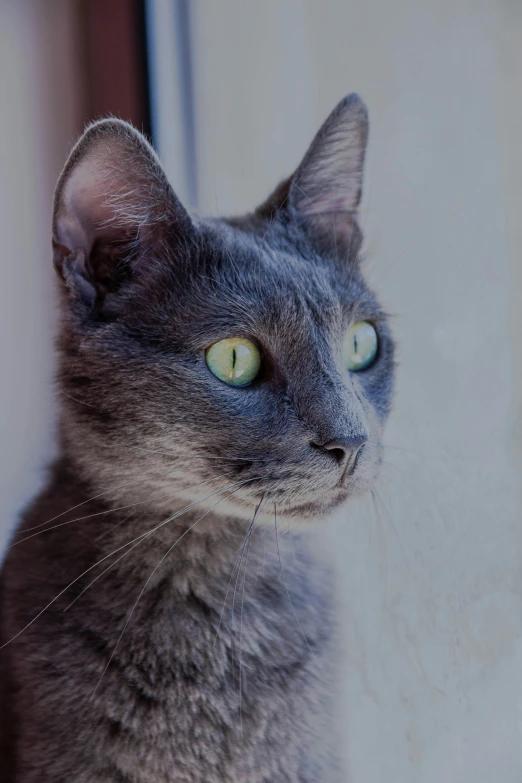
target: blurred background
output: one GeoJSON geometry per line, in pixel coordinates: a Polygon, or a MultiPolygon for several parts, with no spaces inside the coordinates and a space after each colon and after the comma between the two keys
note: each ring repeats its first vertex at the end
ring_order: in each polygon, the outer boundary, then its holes
{"type": "Polygon", "coordinates": [[[367,275],[393,317],[400,359],[395,407],[387,432],[388,451],[376,498],[353,503],[320,532],[333,547],[347,652],[339,685],[339,714],[353,783],[492,783],[519,783],[522,777],[522,510],[520,487],[522,419],[522,260],[522,4],[516,0],[321,0],[266,0],[252,4],[235,0],[0,0],[0,234],[0,548],[4,546],[19,510],[38,489],[54,452],[53,337],[56,309],[50,243],[53,188],[67,153],[86,121],[111,113],[127,119],[151,136],[175,189],[187,205],[208,215],[250,210],[297,164],[315,132],[339,98],[357,90],[369,106],[371,129],[361,220],[366,235],[367,275]]]}

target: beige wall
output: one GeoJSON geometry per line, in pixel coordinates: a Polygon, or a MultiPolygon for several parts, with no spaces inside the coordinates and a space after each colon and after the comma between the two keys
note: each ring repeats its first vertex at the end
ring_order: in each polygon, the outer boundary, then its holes
{"type": "Polygon", "coordinates": [[[17,512],[40,484],[42,466],[53,449],[51,437],[53,410],[51,384],[53,365],[51,342],[54,311],[50,232],[53,188],[65,156],[78,131],[78,96],[74,37],[73,0],[48,0],[41,2],[0,0],[0,103],[2,110],[0,129],[0,234],[1,238],[0,317],[0,492],[2,515],[0,522],[0,551],[17,512]]]}
{"type": "Polygon", "coordinates": [[[348,646],[342,688],[342,725],[354,783],[519,782],[522,768],[522,605],[519,473],[520,469],[520,301],[522,286],[519,257],[522,198],[521,11],[517,3],[458,0],[341,2],[337,0],[266,0],[262,3],[198,0],[194,5],[201,209],[223,213],[251,207],[294,167],[326,114],[345,93],[356,89],[368,103],[372,122],[362,219],[366,234],[369,277],[391,312],[400,351],[396,402],[387,437],[389,445],[376,508],[369,499],[348,508],[330,527],[339,566],[339,586],[348,646]]]}

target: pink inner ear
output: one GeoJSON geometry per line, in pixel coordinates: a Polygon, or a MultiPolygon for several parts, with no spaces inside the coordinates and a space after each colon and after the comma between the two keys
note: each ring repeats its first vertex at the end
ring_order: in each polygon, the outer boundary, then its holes
{"type": "Polygon", "coordinates": [[[177,222],[185,228],[192,224],[190,219],[172,191],[155,153],[138,131],[120,120],[104,120],[89,127],[72,152],[58,184],[55,200],[53,235],[54,244],[72,250],[79,249],[89,255],[97,238],[102,238],[113,244],[129,242],[129,238],[152,236],[154,229],[169,222],[177,222]]]}
{"type": "Polygon", "coordinates": [[[114,210],[110,209],[105,191],[104,177],[97,172],[94,162],[87,159],[76,166],[63,188],[61,202],[56,221],[57,240],[71,251],[80,247],[87,255],[91,250],[96,232],[109,222],[114,215],[114,210]]]}
{"type": "Polygon", "coordinates": [[[131,233],[136,235],[153,226],[169,212],[165,204],[169,196],[162,184],[154,180],[145,166],[116,167],[107,154],[98,156],[90,154],[76,165],[65,183],[60,196],[60,202],[55,220],[56,241],[72,250],[80,248],[88,255],[97,237],[107,237],[111,242],[126,241],[131,233]]]}

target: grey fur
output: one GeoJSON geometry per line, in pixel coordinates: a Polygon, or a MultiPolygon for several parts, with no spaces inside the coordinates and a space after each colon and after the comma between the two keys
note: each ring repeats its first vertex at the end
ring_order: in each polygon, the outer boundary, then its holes
{"type": "Polygon", "coordinates": [[[7,555],[1,578],[2,783],[178,783],[281,783],[341,782],[331,698],[335,675],[336,640],[330,568],[310,549],[305,526],[372,485],[381,459],[381,433],[389,409],[393,376],[393,343],[384,314],[363,278],[358,259],[361,237],[356,219],[367,130],[366,111],[357,96],[350,96],[337,107],[313,143],[300,168],[254,214],[227,220],[192,219],[175,197],[152,150],[133,128],[115,119],[92,124],[73,151],[57,187],[53,231],[55,265],[62,281],[63,317],[59,336],[60,458],[50,469],[48,486],[24,514],[7,555]],[[220,338],[247,335],[260,346],[263,374],[248,388],[224,386],[205,367],[205,349],[220,338]],[[364,372],[349,375],[341,363],[342,336],[351,322],[371,319],[380,335],[376,364],[364,372]]]}

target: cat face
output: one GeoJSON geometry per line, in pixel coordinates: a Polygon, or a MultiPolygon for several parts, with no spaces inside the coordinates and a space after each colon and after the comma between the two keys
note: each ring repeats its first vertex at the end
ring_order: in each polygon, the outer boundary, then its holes
{"type": "Polygon", "coordinates": [[[393,343],[384,313],[363,280],[358,258],[361,239],[355,216],[360,195],[367,122],[365,110],[358,97],[350,96],[338,105],[319,133],[298,170],[254,214],[229,220],[192,220],[175,197],[151,148],[131,127],[114,119],[92,125],[75,148],[57,187],[54,222],[55,264],[64,285],[64,316],[60,337],[60,384],[64,395],[63,434],[67,451],[97,485],[125,484],[125,491],[167,510],[175,497],[245,516],[261,501],[292,517],[318,516],[371,486],[380,463],[382,429],[389,409],[393,374],[393,343]],[[228,370],[236,360],[236,346],[243,351],[238,379],[228,370]]]}

